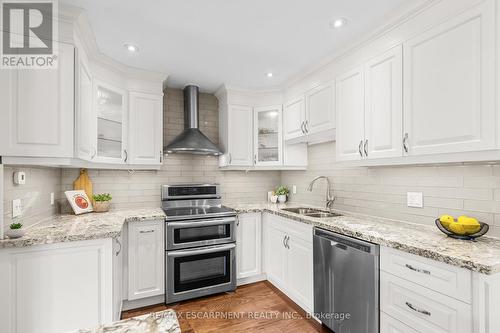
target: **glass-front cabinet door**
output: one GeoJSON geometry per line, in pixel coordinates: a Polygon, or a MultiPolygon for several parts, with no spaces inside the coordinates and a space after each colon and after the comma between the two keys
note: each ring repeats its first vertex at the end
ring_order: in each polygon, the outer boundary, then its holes
{"type": "Polygon", "coordinates": [[[126,163],[128,159],[125,140],[126,136],[126,124],[127,116],[126,112],[127,108],[125,91],[111,86],[102,82],[96,82],[95,87],[95,103],[96,131],[95,160],[107,163],[126,163]]]}
{"type": "Polygon", "coordinates": [[[270,107],[260,107],[254,109],[254,119],[255,131],[254,138],[254,164],[258,166],[265,166],[282,165],[282,106],[272,106],[270,107]]]}

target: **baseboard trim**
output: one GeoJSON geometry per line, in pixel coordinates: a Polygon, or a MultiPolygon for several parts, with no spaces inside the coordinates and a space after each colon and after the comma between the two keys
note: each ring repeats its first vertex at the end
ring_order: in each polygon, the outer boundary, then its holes
{"type": "Polygon", "coordinates": [[[238,279],[237,282],[237,286],[241,286],[258,282],[267,280],[267,277],[265,273],[261,273],[263,274],[256,275],[238,279]]]}
{"type": "Polygon", "coordinates": [[[131,301],[127,300],[123,300],[122,305],[122,311],[133,310],[158,304],[165,303],[165,295],[157,295],[159,296],[154,296],[142,299],[134,300],[131,301]]]}

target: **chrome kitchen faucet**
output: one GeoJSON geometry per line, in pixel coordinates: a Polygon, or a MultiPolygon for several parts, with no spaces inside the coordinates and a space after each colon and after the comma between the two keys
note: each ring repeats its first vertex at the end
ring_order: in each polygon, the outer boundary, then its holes
{"type": "Polygon", "coordinates": [[[335,198],[331,190],[331,183],[328,177],[324,176],[318,176],[313,179],[310,183],[307,189],[310,193],[312,191],[314,183],[319,179],[326,179],[327,183],[327,188],[326,192],[325,205],[327,210],[331,211],[335,198]]]}

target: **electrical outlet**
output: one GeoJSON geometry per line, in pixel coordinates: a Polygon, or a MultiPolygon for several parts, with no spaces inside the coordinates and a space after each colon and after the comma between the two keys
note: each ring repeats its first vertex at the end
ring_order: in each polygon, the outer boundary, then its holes
{"type": "Polygon", "coordinates": [[[292,185],[292,194],[296,194],[297,193],[297,189],[296,185],[292,185]]]}
{"type": "Polygon", "coordinates": [[[12,202],[12,217],[15,218],[21,215],[22,213],[22,208],[21,199],[14,199],[12,202]]]}
{"type": "Polygon", "coordinates": [[[50,195],[50,204],[53,205],[54,205],[55,201],[55,197],[53,192],[51,192],[50,195]]]}
{"type": "Polygon", "coordinates": [[[423,208],[423,193],[421,192],[407,192],[407,205],[408,207],[423,208]]]}

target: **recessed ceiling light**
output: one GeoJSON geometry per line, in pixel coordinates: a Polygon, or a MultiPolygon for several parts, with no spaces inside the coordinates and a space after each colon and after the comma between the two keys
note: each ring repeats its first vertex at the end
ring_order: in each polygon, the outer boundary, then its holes
{"type": "Polygon", "coordinates": [[[272,72],[268,72],[267,74],[266,72],[266,76],[269,78],[273,77],[273,73],[272,72]]]}
{"type": "Polygon", "coordinates": [[[345,26],[347,24],[347,20],[344,18],[339,18],[330,22],[330,27],[336,29],[345,26]]]}
{"type": "Polygon", "coordinates": [[[139,49],[138,48],[136,45],[127,43],[128,44],[124,44],[124,46],[127,50],[128,51],[132,53],[134,53],[138,52],[139,49]]]}

